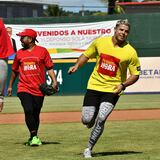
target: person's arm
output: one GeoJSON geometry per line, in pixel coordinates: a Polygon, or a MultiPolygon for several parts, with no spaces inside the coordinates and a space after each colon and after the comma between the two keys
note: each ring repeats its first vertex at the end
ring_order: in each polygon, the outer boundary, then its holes
{"type": "Polygon", "coordinates": [[[48,74],[51,78],[53,82],[53,85],[52,85],[54,89],[58,91],[58,86],[56,76],[53,69],[49,69],[51,70],[48,70],[48,74]]]}
{"type": "Polygon", "coordinates": [[[77,71],[79,67],[83,66],[86,62],[87,64],[87,62],[89,59],[89,58],[82,54],[78,59],[75,65],[69,68],[68,73],[69,74],[71,74],[77,71]]]}
{"type": "Polygon", "coordinates": [[[7,93],[8,96],[11,96],[12,94],[12,87],[15,80],[19,73],[14,71],[12,71],[9,83],[7,93]]]}
{"type": "Polygon", "coordinates": [[[125,88],[133,84],[139,79],[139,75],[130,75],[128,79],[124,82],[123,83],[116,86],[115,88],[115,92],[114,93],[118,94],[122,92],[124,89],[125,91],[125,88]]]}

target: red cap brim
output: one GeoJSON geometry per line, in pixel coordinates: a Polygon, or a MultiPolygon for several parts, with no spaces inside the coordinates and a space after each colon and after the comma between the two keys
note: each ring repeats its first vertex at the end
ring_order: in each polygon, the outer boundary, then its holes
{"type": "MultiPolygon", "coordinates": [[[[21,32],[15,35],[20,36],[28,36],[32,38],[34,38],[28,35],[25,34],[27,33],[21,32]]],[[[36,42],[39,42],[37,41],[39,40],[35,39],[36,42]]]]}

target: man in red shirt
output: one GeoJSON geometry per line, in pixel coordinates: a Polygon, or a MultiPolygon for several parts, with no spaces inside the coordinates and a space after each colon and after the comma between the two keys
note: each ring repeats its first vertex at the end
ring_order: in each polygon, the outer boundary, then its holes
{"type": "Polygon", "coordinates": [[[2,111],[3,107],[4,100],[3,93],[4,95],[3,91],[4,93],[5,84],[7,77],[8,68],[7,59],[8,56],[14,53],[13,48],[11,44],[10,39],[6,30],[2,19],[0,17],[0,112],[2,111]]]}
{"type": "Polygon", "coordinates": [[[16,77],[19,75],[19,78],[17,94],[20,100],[24,110],[25,116],[25,121],[30,133],[30,137],[26,145],[34,146],[34,145],[38,146],[42,144],[41,140],[37,137],[37,134],[39,126],[40,121],[39,118],[40,112],[43,104],[44,96],[40,90],[39,88],[40,84],[45,83],[46,79],[45,80],[46,74],[46,69],[53,82],[53,87],[56,91],[57,89],[57,82],[55,74],[53,70],[53,65],[52,60],[46,48],[36,45],[35,41],[39,42],[36,40],[37,34],[34,30],[30,29],[26,29],[21,32],[17,34],[20,38],[21,43],[23,47],[22,49],[18,50],[18,51],[15,57],[12,67],[12,71],[8,89],[8,95],[11,95],[12,89],[13,84],[16,77]]]}

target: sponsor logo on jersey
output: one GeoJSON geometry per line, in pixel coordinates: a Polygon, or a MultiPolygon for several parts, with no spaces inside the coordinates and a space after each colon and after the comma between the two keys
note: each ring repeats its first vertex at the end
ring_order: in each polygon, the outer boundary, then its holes
{"type": "Polygon", "coordinates": [[[101,53],[103,54],[100,55],[100,59],[98,71],[99,73],[113,77],[117,76],[116,75],[120,60],[120,59],[117,58],[106,54],[101,53]]]}

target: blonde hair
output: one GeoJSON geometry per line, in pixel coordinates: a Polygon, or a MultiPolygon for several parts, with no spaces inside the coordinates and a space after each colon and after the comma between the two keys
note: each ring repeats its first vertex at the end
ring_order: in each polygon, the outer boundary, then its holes
{"type": "Polygon", "coordinates": [[[127,19],[123,20],[118,20],[115,27],[116,28],[121,25],[125,25],[129,27],[129,31],[130,29],[130,25],[127,19]]]}

